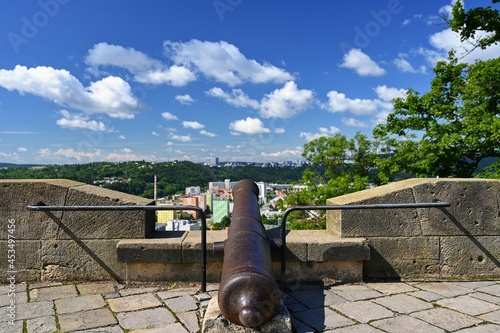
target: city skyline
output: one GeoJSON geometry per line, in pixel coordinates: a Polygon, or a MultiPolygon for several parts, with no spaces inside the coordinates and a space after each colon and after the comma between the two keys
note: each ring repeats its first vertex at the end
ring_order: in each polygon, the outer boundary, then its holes
{"type": "MultiPolygon", "coordinates": [[[[375,125],[384,121],[392,109],[391,99],[402,96],[409,87],[422,93],[428,91],[434,63],[446,59],[449,51],[454,48],[465,63],[494,58],[500,54],[500,44],[468,53],[468,45],[449,29],[444,19],[449,18],[452,1],[380,0],[360,3],[308,2],[223,1],[197,2],[193,0],[168,2],[152,1],[147,4],[130,1],[98,1],[41,0],[1,5],[0,75],[0,162],[26,164],[54,164],[141,160],[151,161],[188,160],[197,163],[215,160],[255,162],[301,160],[302,147],[308,141],[322,135],[343,134],[351,138],[358,131],[369,136],[375,125]]],[[[491,5],[491,1],[465,1],[465,7],[491,5]]]]}

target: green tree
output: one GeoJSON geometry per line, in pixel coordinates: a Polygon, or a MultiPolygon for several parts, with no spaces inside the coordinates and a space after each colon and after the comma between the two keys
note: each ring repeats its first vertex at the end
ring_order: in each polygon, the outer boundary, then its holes
{"type": "Polygon", "coordinates": [[[230,226],[231,222],[231,218],[230,217],[226,215],[227,216],[222,217],[221,222],[220,220],[220,225],[222,229],[223,229],[230,226]]]}
{"type": "MultiPolygon", "coordinates": [[[[466,11],[464,8],[462,1],[458,1],[453,5],[452,12],[452,18],[450,22],[450,26],[453,31],[461,33],[460,34],[462,42],[463,42],[472,38],[477,38],[478,45],[474,45],[477,47],[485,48],[490,45],[500,42],[500,14],[498,10],[493,8],[490,6],[473,8],[466,11]]],[[[500,0],[492,0],[492,3],[499,3],[500,0]]]]}
{"type": "Polygon", "coordinates": [[[421,176],[460,177],[472,177],[476,171],[479,164],[485,157],[498,157],[500,144],[500,58],[484,61],[479,61],[471,65],[460,63],[450,52],[449,60],[438,62],[434,69],[435,77],[431,82],[431,90],[422,95],[410,88],[405,98],[394,99],[394,112],[388,116],[387,122],[374,128],[374,136],[391,140],[394,147],[393,155],[377,163],[386,180],[393,178],[395,174],[408,173],[421,176]],[[394,141],[394,134],[403,140],[394,141]]]}

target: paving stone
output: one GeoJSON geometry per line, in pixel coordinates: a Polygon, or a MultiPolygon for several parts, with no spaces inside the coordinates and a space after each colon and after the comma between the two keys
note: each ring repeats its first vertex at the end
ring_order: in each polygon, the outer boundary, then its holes
{"type": "Polygon", "coordinates": [[[500,327],[499,325],[489,324],[485,324],[487,325],[483,325],[471,328],[464,329],[456,332],[457,333],[496,333],[500,332],[500,327]]]}
{"type": "Polygon", "coordinates": [[[39,302],[33,302],[21,304],[18,305],[16,315],[16,320],[30,319],[35,318],[47,316],[54,316],[55,312],[53,308],[53,301],[41,301],[39,302]]]}
{"type": "Polygon", "coordinates": [[[414,297],[403,294],[398,294],[390,296],[376,299],[375,302],[386,307],[395,312],[408,314],[414,312],[423,310],[433,308],[433,305],[418,299],[414,297]]]}
{"type": "Polygon", "coordinates": [[[445,298],[444,296],[437,294],[433,292],[421,290],[419,291],[408,293],[408,295],[430,302],[435,302],[433,301],[439,300],[445,298]]]}
{"type": "Polygon", "coordinates": [[[497,283],[497,284],[477,289],[477,291],[483,292],[489,294],[500,297],[500,284],[497,283]]]}
{"type": "Polygon", "coordinates": [[[413,312],[412,316],[420,319],[426,322],[444,329],[448,331],[454,331],[482,323],[482,320],[451,310],[444,308],[436,308],[414,313],[413,312]]]}
{"type": "Polygon", "coordinates": [[[469,294],[469,296],[482,300],[498,305],[500,305],[500,297],[480,292],[476,292],[476,293],[469,294]]]}
{"type": "Polygon", "coordinates": [[[339,328],[332,330],[325,331],[325,333],[382,333],[384,332],[366,324],[359,324],[361,325],[357,325],[339,328]]]}
{"type": "Polygon", "coordinates": [[[106,299],[109,299],[118,298],[122,296],[118,293],[120,292],[114,291],[116,292],[112,292],[104,294],[103,293],[103,297],[106,299]]]}
{"type": "Polygon", "coordinates": [[[292,322],[293,328],[295,333],[313,333],[317,332],[315,329],[308,326],[302,322],[297,319],[293,317],[292,318],[292,322]]]}
{"type": "Polygon", "coordinates": [[[347,302],[346,299],[328,290],[320,289],[315,290],[302,290],[291,293],[290,295],[296,299],[301,303],[305,305],[310,309],[318,308],[331,305],[339,304],[347,302]]]}
{"type": "Polygon", "coordinates": [[[144,329],[129,331],[129,333],[188,333],[188,331],[179,323],[173,323],[175,324],[171,324],[164,327],[160,327],[152,329],[144,329]]]}
{"type": "Polygon", "coordinates": [[[23,321],[21,320],[17,320],[19,321],[14,321],[11,325],[8,321],[0,322],[0,332],[5,333],[23,333],[23,321]]]}
{"type": "Polygon", "coordinates": [[[418,289],[410,285],[405,283],[398,282],[396,283],[367,283],[366,286],[379,292],[384,294],[388,294],[390,295],[392,294],[405,293],[409,292],[418,291],[418,289]]]}
{"type": "Polygon", "coordinates": [[[159,292],[157,294],[160,299],[164,300],[172,298],[176,298],[181,296],[190,295],[194,295],[197,293],[198,289],[194,288],[177,288],[179,289],[175,289],[159,292]]]}
{"type": "Polygon", "coordinates": [[[202,301],[210,300],[212,297],[207,293],[200,293],[202,294],[193,295],[193,298],[199,302],[204,302],[202,301]]]}
{"type": "Polygon", "coordinates": [[[384,331],[390,333],[399,333],[403,332],[422,333],[444,333],[445,331],[441,329],[431,325],[419,319],[406,315],[400,316],[384,319],[372,322],[371,325],[384,331]]]}
{"type": "Polygon", "coordinates": [[[78,283],[77,288],[80,294],[81,295],[102,294],[106,294],[115,292],[115,288],[113,284],[111,283],[85,283],[83,284],[79,284],[78,283]]]}
{"type": "Polygon", "coordinates": [[[375,290],[369,288],[363,285],[348,285],[346,286],[336,286],[331,288],[330,291],[350,301],[354,301],[365,300],[379,297],[384,295],[383,294],[375,290]]]}
{"type": "Polygon", "coordinates": [[[167,309],[159,307],[159,308],[150,309],[138,311],[130,312],[126,312],[118,313],[117,317],[120,324],[123,328],[130,330],[153,328],[162,327],[176,322],[175,318],[167,309]]]}
{"type": "Polygon", "coordinates": [[[471,289],[447,282],[428,282],[426,283],[421,283],[414,286],[417,288],[433,292],[446,297],[453,297],[466,294],[471,293],[471,289]]]}
{"type": "Polygon", "coordinates": [[[496,324],[500,324],[500,310],[498,311],[496,311],[479,316],[479,318],[496,324]]]}
{"type": "Polygon", "coordinates": [[[153,293],[159,290],[157,289],[159,288],[152,287],[148,287],[150,288],[130,288],[119,290],[119,294],[122,296],[127,296],[140,294],[149,293],[153,293]]]}
{"type": "Polygon", "coordinates": [[[91,310],[82,312],[63,314],[58,316],[59,322],[60,327],[63,332],[71,332],[81,330],[87,331],[85,330],[101,327],[109,326],[117,324],[116,320],[111,311],[106,308],[101,309],[91,310]]]}
{"type": "Polygon", "coordinates": [[[473,290],[474,290],[497,284],[497,282],[495,281],[455,281],[451,283],[473,290]]]}
{"type": "Polygon", "coordinates": [[[304,311],[308,309],[304,304],[297,302],[298,303],[291,304],[286,306],[288,310],[292,312],[292,313],[297,312],[299,312],[304,311]]]}
{"type": "Polygon", "coordinates": [[[162,306],[161,302],[151,294],[144,294],[142,295],[135,295],[117,298],[108,300],[108,304],[113,312],[119,312],[134,311],[149,308],[159,307],[162,306]]]}
{"type": "Polygon", "coordinates": [[[188,295],[187,295],[179,297],[166,299],[165,301],[164,301],[167,306],[175,313],[192,311],[198,309],[198,306],[194,298],[188,295]]]}
{"type": "Polygon", "coordinates": [[[7,306],[11,304],[11,301],[15,302],[15,304],[19,304],[26,303],[27,301],[27,292],[14,292],[16,293],[0,295],[0,307],[7,306]]]}
{"type": "Polygon", "coordinates": [[[492,312],[500,309],[500,306],[487,302],[474,298],[470,296],[466,295],[467,296],[460,296],[455,298],[443,299],[436,302],[440,306],[448,308],[470,315],[475,316],[483,314],[488,312],[492,312]]]}
{"type": "Polygon", "coordinates": [[[75,285],[63,285],[61,286],[48,287],[42,288],[34,289],[30,291],[30,298],[31,302],[41,301],[48,300],[54,300],[63,298],[74,297],[78,296],[78,294],[75,285]]]}
{"type": "Polygon", "coordinates": [[[351,302],[337,305],[332,307],[346,316],[351,318],[362,323],[367,323],[374,320],[391,317],[395,314],[382,306],[372,302],[373,301],[358,301],[356,302],[351,302]]]}
{"type": "Polygon", "coordinates": [[[98,328],[94,329],[90,329],[82,331],[75,331],[72,333],[121,333],[125,332],[118,326],[120,325],[114,325],[116,326],[111,326],[98,328]]]}
{"type": "Polygon", "coordinates": [[[200,330],[199,321],[198,317],[194,311],[190,311],[190,312],[177,313],[177,316],[182,323],[187,328],[189,332],[194,333],[199,331],[200,330]]]}
{"type": "Polygon", "coordinates": [[[60,299],[55,301],[55,304],[58,314],[62,314],[95,309],[101,308],[107,306],[102,296],[97,294],[92,295],[88,295],[69,298],[60,299]]]}
{"type": "Polygon", "coordinates": [[[45,316],[47,317],[42,317],[38,318],[30,319],[27,320],[27,332],[30,333],[51,333],[57,331],[56,321],[54,316],[45,316]]]}
{"type": "Polygon", "coordinates": [[[56,286],[60,286],[64,285],[60,282],[43,282],[39,283],[29,284],[28,288],[30,291],[36,289],[48,287],[56,286]]]}
{"type": "Polygon", "coordinates": [[[341,327],[353,324],[353,321],[339,314],[328,308],[319,308],[315,309],[311,309],[301,312],[294,313],[294,317],[305,323],[306,325],[311,327],[319,331],[341,327]]]}

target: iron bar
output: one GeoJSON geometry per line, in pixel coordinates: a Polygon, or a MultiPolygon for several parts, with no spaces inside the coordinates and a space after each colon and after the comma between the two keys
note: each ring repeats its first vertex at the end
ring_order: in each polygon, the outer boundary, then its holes
{"type": "Polygon", "coordinates": [[[141,210],[146,211],[169,210],[193,210],[200,213],[202,226],[201,235],[201,242],[202,254],[201,263],[202,267],[201,278],[201,291],[206,293],[207,277],[206,279],[207,269],[206,234],[207,225],[206,218],[203,210],[197,206],[163,206],[147,205],[143,206],[135,205],[124,205],[102,206],[48,206],[42,203],[35,205],[28,205],[26,209],[33,211],[43,211],[47,213],[53,211],[134,211],[141,210]]]}
{"type": "Polygon", "coordinates": [[[340,205],[306,206],[296,206],[287,208],[284,213],[281,219],[280,224],[281,250],[281,260],[280,282],[283,287],[285,283],[286,261],[286,220],[289,214],[294,211],[303,211],[336,210],[374,209],[396,209],[419,208],[451,207],[452,202],[433,202],[431,203],[414,203],[392,204],[382,204],[350,205],[340,205]]]}

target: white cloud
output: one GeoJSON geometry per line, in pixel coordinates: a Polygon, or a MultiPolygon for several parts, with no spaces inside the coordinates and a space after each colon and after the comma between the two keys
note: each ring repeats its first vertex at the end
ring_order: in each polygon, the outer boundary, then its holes
{"type": "Polygon", "coordinates": [[[160,136],[160,134],[155,131],[154,130],[151,134],[154,136],[160,136]]]}
{"type": "Polygon", "coordinates": [[[186,105],[192,104],[194,101],[194,100],[190,95],[186,94],[182,95],[179,95],[175,96],[175,99],[180,103],[186,105]]]}
{"type": "Polygon", "coordinates": [[[397,57],[393,62],[396,67],[403,72],[414,73],[420,73],[425,74],[426,72],[426,68],[425,66],[421,66],[417,69],[412,66],[410,62],[402,57],[397,57]]]}
{"type": "Polygon", "coordinates": [[[177,141],[185,142],[189,142],[191,141],[191,137],[188,135],[182,136],[171,133],[170,134],[170,138],[177,141]]]}
{"type": "Polygon", "coordinates": [[[177,120],[178,118],[178,117],[168,112],[164,112],[161,114],[164,119],[167,120],[177,120]]]}
{"type": "Polygon", "coordinates": [[[261,102],[260,109],[260,115],[265,118],[288,118],[292,117],[298,113],[305,110],[310,107],[313,102],[313,91],[303,89],[301,90],[297,89],[297,85],[292,81],[290,81],[285,84],[283,88],[274,90],[272,93],[265,95],[261,102]]]}
{"type": "Polygon", "coordinates": [[[298,149],[285,149],[285,150],[271,153],[261,152],[261,156],[266,157],[278,158],[285,157],[300,157],[302,153],[302,150],[298,149]]]}
{"type": "Polygon", "coordinates": [[[285,133],[285,129],[283,128],[276,128],[274,131],[275,134],[281,134],[285,133]]]}
{"type": "Polygon", "coordinates": [[[328,110],[333,113],[338,112],[343,112],[347,111],[353,114],[358,115],[369,115],[374,113],[377,109],[377,101],[368,99],[358,99],[360,98],[352,99],[348,98],[345,94],[334,91],[330,91],[327,95],[329,99],[328,106],[328,110]]]}
{"type": "Polygon", "coordinates": [[[63,118],[57,120],[56,124],[64,128],[75,128],[88,129],[94,131],[110,131],[106,127],[104,123],[93,120],[89,120],[89,117],[85,115],[72,114],[66,110],[62,110],[59,112],[63,118]]]}
{"type": "Polygon", "coordinates": [[[117,45],[112,45],[105,43],[99,43],[89,50],[85,61],[94,70],[101,66],[113,66],[126,69],[134,75],[135,80],[142,83],[157,84],[161,84],[166,83],[175,86],[183,86],[197,79],[195,75],[188,69],[184,67],[175,65],[170,67],[157,60],[150,58],[145,54],[132,48],[127,48],[117,45]]]}
{"type": "Polygon", "coordinates": [[[254,100],[250,98],[240,89],[232,89],[231,93],[227,93],[218,87],[214,87],[209,90],[205,93],[209,96],[214,97],[221,99],[227,103],[236,107],[249,107],[253,109],[259,109],[260,106],[258,101],[254,100]]]}
{"type": "Polygon", "coordinates": [[[203,129],[205,126],[202,124],[198,122],[194,121],[183,121],[182,124],[183,127],[186,128],[198,130],[199,129],[203,129]]]}
{"type": "Polygon", "coordinates": [[[200,133],[201,134],[208,137],[216,137],[217,135],[213,133],[209,132],[205,130],[201,130],[200,133]]]}
{"type": "Polygon", "coordinates": [[[322,136],[327,136],[334,135],[338,133],[340,133],[340,129],[334,126],[330,126],[330,128],[322,127],[318,128],[319,132],[315,133],[307,132],[301,132],[299,136],[305,138],[308,142],[314,139],[318,138],[322,136]]]}
{"type": "Polygon", "coordinates": [[[126,138],[124,135],[120,135],[118,138],[118,139],[123,140],[127,139],[126,138]]]}
{"type": "Polygon", "coordinates": [[[345,125],[351,127],[364,128],[368,127],[368,125],[362,121],[359,120],[354,118],[341,118],[341,122],[345,125]]]}
{"type": "Polygon", "coordinates": [[[96,113],[103,113],[116,118],[129,119],[134,118],[134,114],[139,112],[141,108],[137,99],[133,96],[130,85],[119,77],[109,76],[92,83],[87,87],[84,87],[78,79],[71,75],[69,71],[56,69],[42,66],[32,68],[28,68],[24,66],[16,65],[13,70],[0,69],[0,86],[10,91],[15,90],[22,94],[27,93],[42,97],[60,105],[74,108],[89,114],[96,113]]]}
{"type": "Polygon", "coordinates": [[[19,152],[26,152],[29,150],[27,148],[23,147],[18,147],[17,150],[19,152]]]}
{"type": "Polygon", "coordinates": [[[341,67],[343,67],[355,70],[358,75],[363,76],[382,76],[387,72],[382,68],[367,55],[359,49],[352,49],[344,55],[343,60],[341,67]]]}
{"type": "Polygon", "coordinates": [[[383,86],[378,86],[374,89],[376,93],[379,98],[380,99],[384,101],[391,101],[396,98],[404,98],[406,95],[407,90],[405,89],[399,89],[391,87],[387,87],[386,85],[381,85],[383,86]]]}
{"type": "Polygon", "coordinates": [[[233,86],[241,84],[245,82],[256,83],[263,83],[270,82],[281,83],[293,79],[293,76],[282,69],[267,63],[260,63],[255,60],[247,59],[240,51],[237,47],[224,41],[216,42],[202,41],[194,39],[188,42],[180,42],[164,41],[165,54],[177,65],[195,69],[202,73],[208,77],[227,84],[233,86]]]}
{"type": "Polygon", "coordinates": [[[266,134],[271,133],[271,130],[265,127],[263,123],[260,119],[256,118],[247,117],[247,118],[230,123],[229,128],[234,136],[242,133],[250,135],[261,134],[266,134]]]}

